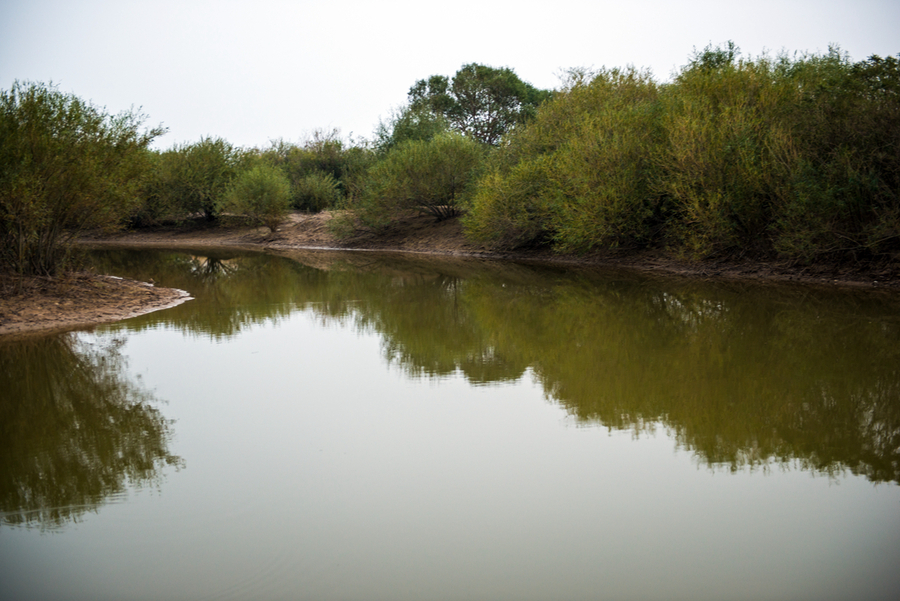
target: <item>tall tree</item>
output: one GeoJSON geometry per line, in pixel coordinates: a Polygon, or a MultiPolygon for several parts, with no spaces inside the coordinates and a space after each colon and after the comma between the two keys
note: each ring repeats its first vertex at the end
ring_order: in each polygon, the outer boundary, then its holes
{"type": "Polygon", "coordinates": [[[497,145],[504,134],[517,124],[523,123],[533,117],[538,106],[552,95],[549,90],[541,90],[523,81],[509,68],[495,68],[475,63],[463,66],[450,80],[446,76],[436,75],[418,81],[410,88],[409,99],[411,108],[424,107],[447,120],[452,128],[484,144],[497,145]]]}

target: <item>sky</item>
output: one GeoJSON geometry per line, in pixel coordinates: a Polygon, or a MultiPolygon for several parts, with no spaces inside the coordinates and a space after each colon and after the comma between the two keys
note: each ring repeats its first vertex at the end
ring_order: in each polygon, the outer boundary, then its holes
{"type": "Polygon", "coordinates": [[[156,149],[196,141],[205,136],[222,137],[238,147],[264,147],[277,138],[300,144],[317,129],[339,129],[343,139],[371,139],[377,124],[405,103],[408,90],[416,80],[435,74],[452,76],[462,65],[474,62],[513,69],[522,79],[540,88],[556,88],[565,69],[633,66],[650,69],[658,80],[667,81],[695,50],[733,40],[745,56],[800,52],[823,53],[836,44],[854,60],[900,54],[900,0],[758,0],[749,2],[654,0],[505,2],[459,0],[451,2],[314,0],[279,1],[179,0],[0,0],[0,89],[8,90],[15,81],[49,82],[112,113],[134,108],[148,116],[147,126],[163,125],[169,132],[154,142],[156,149]]]}

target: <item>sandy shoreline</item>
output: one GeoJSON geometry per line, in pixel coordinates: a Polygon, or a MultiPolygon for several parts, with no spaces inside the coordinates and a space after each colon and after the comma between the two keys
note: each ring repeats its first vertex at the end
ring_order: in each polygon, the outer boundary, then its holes
{"type": "Polygon", "coordinates": [[[0,300],[0,340],[79,329],[117,321],[175,306],[191,299],[187,292],[175,289],[155,287],[151,284],[125,279],[92,274],[74,274],[58,280],[41,279],[29,281],[22,289],[5,293],[0,300]]]}
{"type": "MultiPolygon", "coordinates": [[[[263,250],[276,253],[302,249],[390,251],[500,260],[535,261],[563,264],[610,266],[645,272],[704,279],[737,279],[873,289],[885,289],[890,293],[900,293],[900,260],[862,269],[857,266],[824,266],[798,267],[787,263],[737,262],[716,262],[694,263],[675,260],[656,252],[629,254],[609,252],[575,256],[560,256],[545,250],[514,252],[494,252],[471,243],[464,237],[461,225],[457,219],[436,223],[428,216],[410,215],[379,236],[363,232],[347,240],[336,240],[326,227],[331,215],[294,213],[283,227],[273,234],[266,229],[237,226],[142,230],[83,240],[86,245],[103,247],[204,248],[218,247],[263,250]]],[[[73,329],[111,322],[174,306],[191,298],[185,291],[156,287],[149,284],[91,274],[76,274],[59,280],[37,279],[16,286],[8,281],[0,289],[0,338],[73,329]]]]}

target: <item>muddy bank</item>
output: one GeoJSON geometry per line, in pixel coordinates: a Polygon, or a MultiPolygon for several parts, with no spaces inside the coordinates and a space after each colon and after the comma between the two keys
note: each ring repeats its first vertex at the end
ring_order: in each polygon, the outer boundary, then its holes
{"type": "MultiPolygon", "coordinates": [[[[294,213],[281,229],[273,234],[266,229],[227,224],[213,227],[200,224],[186,228],[159,228],[84,238],[81,243],[90,246],[115,246],[196,249],[223,247],[260,250],[289,256],[292,251],[314,249],[371,250],[520,261],[530,261],[623,268],[644,272],[705,279],[739,279],[775,282],[796,282],[825,286],[884,289],[890,293],[900,292],[900,258],[877,265],[861,264],[802,266],[785,262],[733,261],[690,262],[673,259],[656,250],[633,253],[600,252],[584,255],[558,255],[544,249],[514,252],[495,252],[465,240],[459,219],[452,219],[437,223],[429,216],[409,215],[378,236],[363,232],[339,241],[330,233],[327,223],[331,215],[294,213]]],[[[24,282],[7,278],[0,281],[0,337],[72,329],[114,321],[173,306],[189,298],[186,292],[155,287],[149,284],[88,274],[78,274],[57,280],[37,278],[24,282]]]]}
{"type": "Polygon", "coordinates": [[[275,233],[271,233],[265,228],[196,226],[188,229],[162,228],[129,232],[85,240],[87,244],[185,248],[221,246],[273,251],[312,249],[376,250],[477,257],[493,259],[620,267],[646,272],[667,274],[706,279],[744,279],[874,288],[900,289],[900,256],[874,265],[868,263],[806,266],[783,261],[719,261],[695,262],[674,259],[659,251],[651,250],[636,252],[598,252],[582,255],[559,255],[545,249],[511,252],[497,252],[469,242],[464,236],[461,223],[456,218],[437,223],[430,216],[410,215],[392,225],[386,232],[378,236],[364,232],[347,239],[338,240],[329,232],[327,223],[331,216],[327,213],[313,214],[293,213],[286,224],[275,233]]]}
{"type": "Polygon", "coordinates": [[[79,273],[60,278],[31,278],[24,280],[6,277],[0,279],[0,341],[35,334],[42,334],[82,328],[115,321],[171,307],[191,299],[185,291],[156,287],[149,283],[84,273],[79,273]]]}

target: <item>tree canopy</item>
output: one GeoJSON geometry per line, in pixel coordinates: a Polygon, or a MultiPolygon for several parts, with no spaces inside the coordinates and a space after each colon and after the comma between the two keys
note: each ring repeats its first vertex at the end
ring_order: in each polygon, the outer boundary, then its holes
{"type": "Polygon", "coordinates": [[[484,144],[497,145],[504,134],[517,124],[524,123],[535,115],[537,107],[552,95],[550,91],[539,89],[523,81],[509,68],[496,68],[471,62],[460,68],[451,80],[447,76],[436,75],[418,81],[411,87],[408,95],[411,108],[416,109],[424,107],[447,120],[452,128],[484,144]]]}

